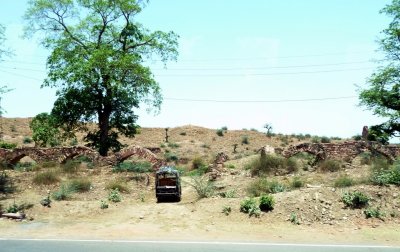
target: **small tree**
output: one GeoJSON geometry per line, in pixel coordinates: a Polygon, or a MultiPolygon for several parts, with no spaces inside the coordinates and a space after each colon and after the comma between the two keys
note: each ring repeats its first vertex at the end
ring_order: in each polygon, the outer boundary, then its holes
{"type": "Polygon", "coordinates": [[[61,137],[60,131],[57,127],[53,117],[47,113],[40,113],[32,119],[31,124],[30,122],[30,127],[33,133],[32,138],[36,146],[41,147],[51,146],[53,147],[59,145],[61,137]]]}
{"type": "Polygon", "coordinates": [[[271,124],[267,123],[262,127],[265,128],[267,130],[266,134],[267,136],[271,136],[273,127],[272,126],[271,124]]]}

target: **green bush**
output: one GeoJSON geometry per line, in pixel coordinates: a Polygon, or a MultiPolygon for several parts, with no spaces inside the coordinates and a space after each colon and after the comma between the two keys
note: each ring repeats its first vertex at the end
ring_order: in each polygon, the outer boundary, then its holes
{"type": "Polygon", "coordinates": [[[300,222],[299,221],[296,213],[292,212],[290,216],[290,219],[288,219],[292,222],[291,223],[298,225],[300,225],[300,222]]]}
{"type": "Polygon", "coordinates": [[[33,142],[33,140],[29,137],[24,137],[23,140],[23,144],[29,144],[33,142]]]}
{"type": "Polygon", "coordinates": [[[114,189],[110,191],[108,196],[108,200],[115,203],[118,202],[122,201],[122,197],[119,192],[118,188],[117,188],[115,189],[114,189]]]}
{"type": "Polygon", "coordinates": [[[150,172],[153,170],[150,162],[139,162],[135,163],[131,162],[125,162],[127,161],[120,163],[112,168],[112,171],[115,172],[126,172],[145,173],[150,172]]]}
{"type": "Polygon", "coordinates": [[[311,137],[311,142],[314,143],[320,143],[320,139],[321,141],[320,137],[316,136],[312,136],[314,137],[311,137]]]}
{"type": "Polygon", "coordinates": [[[375,208],[370,207],[370,208],[365,209],[364,212],[365,216],[367,219],[370,218],[377,218],[381,219],[386,215],[382,212],[381,211],[379,207],[375,208]]]}
{"type": "Polygon", "coordinates": [[[107,209],[109,206],[107,202],[102,200],[101,200],[100,204],[100,208],[103,209],[107,209]]]}
{"type": "Polygon", "coordinates": [[[372,183],[378,185],[390,185],[388,184],[400,185],[400,166],[396,166],[398,167],[394,167],[389,170],[383,170],[375,172],[372,173],[371,178],[370,178],[372,183]]]}
{"type": "Polygon", "coordinates": [[[232,210],[230,206],[224,206],[222,212],[223,213],[227,216],[231,213],[232,210]]]}
{"type": "Polygon", "coordinates": [[[7,149],[12,149],[16,148],[17,144],[4,142],[5,141],[0,141],[0,148],[7,149]]]}
{"type": "Polygon", "coordinates": [[[60,181],[58,172],[55,170],[47,170],[49,171],[42,172],[35,175],[33,179],[33,182],[38,185],[49,185],[57,183],[60,181]]]}
{"type": "Polygon", "coordinates": [[[74,192],[70,187],[64,184],[62,184],[59,189],[60,190],[54,191],[52,195],[53,199],[58,201],[65,200],[69,199],[74,192]]]}
{"type": "Polygon", "coordinates": [[[195,157],[192,161],[192,168],[195,169],[199,169],[205,166],[206,166],[206,164],[204,160],[200,157],[195,157]]]}
{"type": "Polygon", "coordinates": [[[277,172],[277,171],[282,170],[288,172],[293,172],[298,170],[298,166],[297,162],[293,159],[287,159],[283,157],[269,154],[266,154],[268,155],[258,157],[257,159],[254,159],[249,163],[245,165],[245,169],[250,169],[251,171],[252,176],[259,176],[277,172]]]}
{"type": "Polygon", "coordinates": [[[369,201],[370,200],[368,196],[363,193],[358,191],[353,191],[355,192],[346,192],[343,194],[341,199],[345,206],[351,208],[362,208],[368,205],[369,201]]]}
{"type": "Polygon", "coordinates": [[[0,193],[8,194],[9,193],[13,193],[15,190],[15,188],[10,177],[7,175],[5,171],[3,171],[0,175],[0,193]]]}
{"type": "Polygon", "coordinates": [[[215,184],[211,181],[209,181],[206,177],[200,176],[194,176],[191,178],[191,182],[189,182],[189,185],[193,187],[197,193],[199,198],[208,198],[213,196],[215,192],[215,184]]]}
{"type": "Polygon", "coordinates": [[[293,178],[290,185],[291,185],[291,188],[299,188],[303,187],[305,183],[301,178],[302,177],[295,176],[297,177],[293,177],[293,178]]]}
{"type": "Polygon", "coordinates": [[[247,136],[242,136],[241,144],[242,143],[243,144],[247,144],[245,145],[249,144],[249,137],[247,136]]]}
{"type": "Polygon", "coordinates": [[[240,203],[240,211],[244,213],[248,213],[250,217],[252,216],[259,217],[261,213],[261,211],[259,205],[256,200],[257,199],[252,198],[246,199],[240,203]]]}
{"type": "Polygon", "coordinates": [[[327,159],[319,163],[318,166],[320,170],[320,171],[325,172],[335,172],[339,171],[342,165],[342,163],[340,161],[331,159],[327,159]]]}
{"type": "Polygon", "coordinates": [[[224,135],[224,130],[222,129],[217,129],[216,132],[217,135],[221,137],[224,135]]]}
{"type": "Polygon", "coordinates": [[[175,149],[180,147],[180,145],[176,143],[170,142],[169,144],[168,142],[168,147],[175,149]]]}
{"type": "Polygon", "coordinates": [[[263,178],[259,178],[254,181],[247,187],[247,191],[250,196],[254,196],[256,197],[266,193],[268,194],[271,193],[275,193],[282,192],[286,190],[286,187],[282,184],[277,181],[273,180],[274,181],[268,181],[267,179],[263,178]]]}
{"type": "Polygon", "coordinates": [[[271,195],[261,195],[260,200],[260,202],[259,207],[261,211],[272,211],[274,209],[275,201],[273,196],[271,195]]]}
{"type": "Polygon", "coordinates": [[[71,180],[68,184],[68,188],[72,191],[77,192],[86,192],[90,190],[91,188],[91,182],[86,178],[78,178],[80,179],[75,179],[71,180]]]}
{"type": "Polygon", "coordinates": [[[346,175],[343,175],[341,176],[335,180],[334,185],[334,187],[338,188],[349,187],[354,185],[355,183],[353,179],[346,175]]]}
{"type": "Polygon", "coordinates": [[[323,143],[330,143],[331,141],[332,140],[328,137],[325,136],[321,137],[320,142],[323,143]]]}
{"type": "Polygon", "coordinates": [[[236,190],[234,189],[230,190],[227,190],[229,191],[219,193],[220,196],[224,198],[236,198],[237,194],[236,190]]]}
{"type": "Polygon", "coordinates": [[[25,172],[29,172],[38,170],[39,168],[36,164],[35,162],[19,162],[13,166],[13,169],[17,171],[25,172]]]}
{"type": "Polygon", "coordinates": [[[167,160],[165,161],[172,162],[170,161],[177,162],[179,159],[178,155],[170,152],[166,152],[164,155],[164,158],[167,160]]]}
{"type": "Polygon", "coordinates": [[[6,210],[7,213],[10,213],[25,212],[23,211],[31,208],[35,205],[31,204],[27,204],[25,203],[18,205],[14,202],[13,204],[9,206],[6,210]]]}
{"type": "Polygon", "coordinates": [[[224,131],[227,131],[228,129],[228,127],[226,126],[224,126],[220,128],[224,131]]]}

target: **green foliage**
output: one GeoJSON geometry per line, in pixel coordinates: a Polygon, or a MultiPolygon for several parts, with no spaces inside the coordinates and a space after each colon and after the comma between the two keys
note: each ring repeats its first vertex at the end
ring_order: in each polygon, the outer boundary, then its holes
{"type": "Polygon", "coordinates": [[[258,158],[257,159],[253,159],[250,163],[246,164],[245,169],[250,169],[253,176],[259,176],[274,173],[280,171],[293,172],[298,170],[298,165],[295,159],[291,158],[287,159],[283,157],[275,155],[268,154],[264,156],[262,155],[258,158]]]}
{"type": "Polygon", "coordinates": [[[3,172],[0,173],[0,193],[8,194],[9,193],[13,193],[15,190],[15,188],[11,179],[4,170],[3,172]]]}
{"type": "Polygon", "coordinates": [[[341,175],[340,177],[336,179],[334,183],[334,187],[339,188],[354,186],[355,182],[353,179],[346,175],[341,175]]]}
{"type": "Polygon", "coordinates": [[[13,204],[9,206],[6,210],[7,213],[12,213],[23,212],[28,209],[32,208],[35,205],[31,204],[23,203],[19,205],[14,202],[13,204]]]}
{"type": "Polygon", "coordinates": [[[28,138],[27,136],[23,138],[23,143],[25,144],[29,144],[33,142],[33,141],[29,136],[28,138]]]}
{"type": "Polygon", "coordinates": [[[397,162],[387,169],[373,169],[371,175],[370,179],[373,184],[380,185],[387,185],[392,184],[400,186],[400,161],[397,161],[397,162]]]}
{"type": "Polygon", "coordinates": [[[224,198],[235,198],[237,197],[237,193],[235,189],[231,189],[233,190],[229,190],[224,192],[219,193],[220,196],[224,198]]]}
{"type": "Polygon", "coordinates": [[[115,203],[117,202],[121,202],[122,201],[122,197],[119,192],[118,188],[114,189],[110,191],[108,196],[108,200],[115,203]]]}
{"type": "Polygon", "coordinates": [[[385,215],[380,209],[379,207],[374,208],[370,207],[368,208],[363,211],[365,215],[365,216],[367,219],[370,218],[375,218],[382,219],[385,215]]]}
{"type": "Polygon", "coordinates": [[[341,199],[345,206],[351,208],[362,208],[368,205],[370,198],[366,195],[364,193],[357,191],[353,191],[355,192],[346,192],[343,194],[341,199]]]}
{"type": "Polygon", "coordinates": [[[400,1],[395,0],[380,11],[393,19],[387,28],[383,30],[383,37],[379,42],[382,50],[385,54],[385,58],[388,65],[385,67],[381,67],[367,80],[368,88],[361,89],[359,95],[360,105],[364,106],[371,110],[376,115],[387,118],[387,121],[381,124],[369,127],[369,140],[379,141],[386,144],[391,137],[398,136],[400,132],[400,98],[400,85],[398,81],[400,75],[400,71],[398,67],[399,60],[398,56],[400,45],[398,33],[400,26],[400,1]]]}
{"type": "Polygon", "coordinates": [[[274,209],[275,201],[273,196],[271,195],[261,195],[259,202],[260,202],[259,207],[261,211],[266,211],[264,212],[272,211],[274,209]]]}
{"type": "Polygon", "coordinates": [[[27,25],[24,36],[29,37],[38,32],[42,43],[51,53],[47,60],[48,73],[43,86],[57,88],[57,97],[51,114],[56,118],[57,124],[67,132],[73,132],[77,129],[89,130],[82,124],[90,122],[98,122],[98,128],[87,132],[85,139],[89,145],[98,149],[101,155],[105,156],[109,150],[117,151],[124,146],[118,141],[120,133],[130,138],[134,136],[137,128],[135,124],[138,117],[135,112],[143,102],[152,107],[158,109],[162,101],[160,87],[154,78],[150,68],[145,64],[145,60],[158,55],[163,63],[177,59],[178,37],[174,32],[150,31],[139,23],[137,16],[146,5],[147,1],[120,0],[116,1],[75,1],[33,0],[28,2],[28,8],[25,14],[27,25]]]}
{"type": "Polygon", "coordinates": [[[70,142],[70,146],[77,146],[78,145],[78,141],[76,137],[73,137],[70,142]]]}
{"type": "Polygon", "coordinates": [[[32,131],[32,138],[36,145],[36,146],[43,147],[51,146],[52,147],[60,145],[61,139],[61,134],[59,128],[57,127],[56,120],[53,116],[47,113],[40,113],[34,117],[30,123],[30,127],[32,131]]]}
{"type": "Polygon", "coordinates": [[[145,173],[150,172],[153,170],[150,162],[135,162],[137,163],[129,162],[125,161],[125,162],[120,163],[113,167],[112,170],[114,172],[126,172],[145,173]]]}
{"type": "Polygon", "coordinates": [[[224,206],[222,210],[222,214],[223,212],[227,217],[231,212],[232,210],[230,206],[224,206]]]}
{"type": "Polygon", "coordinates": [[[76,192],[80,192],[80,193],[89,191],[91,188],[91,182],[86,178],[77,178],[79,179],[74,179],[69,182],[68,184],[68,188],[72,191],[76,192]]]}
{"type": "Polygon", "coordinates": [[[289,219],[291,223],[295,224],[296,225],[300,225],[300,222],[299,221],[296,213],[292,212],[289,219]]]}
{"type": "Polygon", "coordinates": [[[271,181],[266,180],[268,179],[263,178],[259,178],[250,183],[251,184],[247,187],[247,191],[249,195],[254,196],[256,197],[266,193],[268,194],[271,193],[277,193],[282,192],[286,190],[286,187],[282,184],[275,180],[271,181]]]}
{"type": "Polygon", "coordinates": [[[107,202],[103,200],[101,200],[100,204],[100,208],[103,209],[107,209],[109,206],[107,202]]]}
{"type": "Polygon", "coordinates": [[[33,178],[33,182],[38,185],[49,185],[57,183],[60,181],[58,173],[56,170],[49,170],[36,174],[33,178]]]}
{"type": "Polygon", "coordinates": [[[361,141],[362,140],[362,136],[359,134],[356,135],[351,138],[356,141],[361,141]]]}
{"type": "Polygon", "coordinates": [[[2,141],[0,141],[0,148],[7,149],[12,149],[16,148],[17,144],[13,143],[9,143],[2,141]]]}
{"type": "Polygon", "coordinates": [[[215,184],[211,181],[208,180],[208,178],[201,176],[195,176],[191,177],[191,182],[189,182],[189,185],[193,187],[195,190],[199,198],[208,198],[213,196],[215,192],[215,184]]]}
{"type": "Polygon", "coordinates": [[[223,130],[226,131],[228,130],[228,127],[226,126],[224,126],[220,128],[223,130]]]}
{"type": "Polygon", "coordinates": [[[224,130],[222,129],[217,129],[216,132],[217,135],[221,137],[224,136],[224,130]]]}
{"type": "Polygon", "coordinates": [[[200,169],[204,167],[205,165],[206,167],[206,162],[204,161],[202,157],[195,157],[192,161],[192,169],[200,169]]]}
{"type": "Polygon", "coordinates": [[[168,142],[168,147],[175,149],[180,147],[180,145],[176,143],[172,142],[170,142],[169,144],[168,142]]]}
{"type": "Polygon", "coordinates": [[[244,213],[248,213],[250,217],[252,216],[259,217],[261,213],[261,210],[257,201],[255,198],[250,198],[243,200],[240,204],[240,211],[244,213]]]}
{"type": "Polygon", "coordinates": [[[331,141],[332,140],[328,137],[325,136],[321,137],[320,142],[323,143],[330,143],[331,141]]]}
{"type": "Polygon", "coordinates": [[[316,136],[312,136],[311,138],[311,142],[314,143],[320,143],[321,140],[320,137],[316,136]]]}
{"type": "Polygon", "coordinates": [[[244,144],[249,144],[250,142],[249,141],[249,137],[247,136],[242,136],[242,138],[241,143],[244,144]]]}
{"type": "Polygon", "coordinates": [[[34,171],[39,169],[39,166],[34,162],[19,162],[13,166],[13,169],[17,171],[25,172],[29,172],[34,171]]]}
{"type": "Polygon", "coordinates": [[[186,136],[188,134],[186,132],[185,132],[178,133],[182,136],[186,136]]]}
{"type": "Polygon", "coordinates": [[[319,163],[318,166],[319,170],[323,172],[335,172],[339,171],[342,165],[342,164],[340,161],[331,159],[327,159],[319,163]]]}
{"type": "Polygon", "coordinates": [[[71,188],[68,186],[64,184],[62,184],[58,190],[52,193],[52,198],[57,201],[68,200],[75,191],[71,188]]]}
{"type": "Polygon", "coordinates": [[[304,187],[305,182],[303,181],[301,177],[297,176],[293,177],[293,178],[290,184],[291,188],[299,188],[304,187]]]}
{"type": "Polygon", "coordinates": [[[174,153],[170,152],[166,152],[164,155],[165,160],[169,162],[174,161],[172,162],[177,162],[179,159],[178,155],[174,153]]]}

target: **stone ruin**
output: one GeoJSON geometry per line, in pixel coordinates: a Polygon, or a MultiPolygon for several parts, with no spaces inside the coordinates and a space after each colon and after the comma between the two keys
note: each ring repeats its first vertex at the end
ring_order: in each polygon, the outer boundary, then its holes
{"type": "Polygon", "coordinates": [[[158,158],[154,153],[147,149],[137,146],[130,146],[120,151],[109,156],[100,156],[98,152],[87,147],[81,146],[76,146],[72,147],[64,147],[42,148],[31,147],[17,148],[10,150],[0,148],[0,160],[7,164],[15,165],[17,163],[26,156],[28,156],[37,162],[53,161],[59,163],[63,163],[78,156],[85,156],[92,160],[94,164],[102,166],[107,165],[115,165],[122,162],[130,157],[135,155],[148,161],[153,165],[154,169],[157,169],[165,164],[164,160],[158,158]]]}
{"type": "Polygon", "coordinates": [[[400,154],[400,146],[396,145],[383,145],[377,142],[367,141],[347,141],[343,143],[302,143],[297,145],[293,145],[286,148],[281,153],[284,157],[288,158],[298,153],[302,152],[306,152],[315,155],[316,158],[315,163],[322,161],[326,159],[331,159],[342,160],[347,162],[351,162],[355,157],[364,152],[370,152],[374,154],[379,154],[387,158],[392,163],[400,154]]]}

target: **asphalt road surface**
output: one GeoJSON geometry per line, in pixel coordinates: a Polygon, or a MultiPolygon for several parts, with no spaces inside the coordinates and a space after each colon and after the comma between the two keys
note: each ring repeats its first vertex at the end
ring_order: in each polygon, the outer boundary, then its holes
{"type": "Polygon", "coordinates": [[[69,251],[78,252],[88,252],[92,251],[101,252],[122,252],[127,251],[131,252],[135,251],[146,252],[156,252],[160,251],[165,252],[200,252],[204,251],[233,252],[259,252],[263,251],[286,252],[314,252],[318,251],[329,252],[339,251],[344,252],[353,252],[366,251],[370,252],[377,251],[393,251],[400,252],[400,247],[379,246],[357,245],[329,245],[269,243],[233,242],[207,242],[151,241],[114,241],[92,240],[51,240],[29,239],[0,239],[0,252],[44,252],[48,251],[55,252],[65,252],[69,251]]]}

